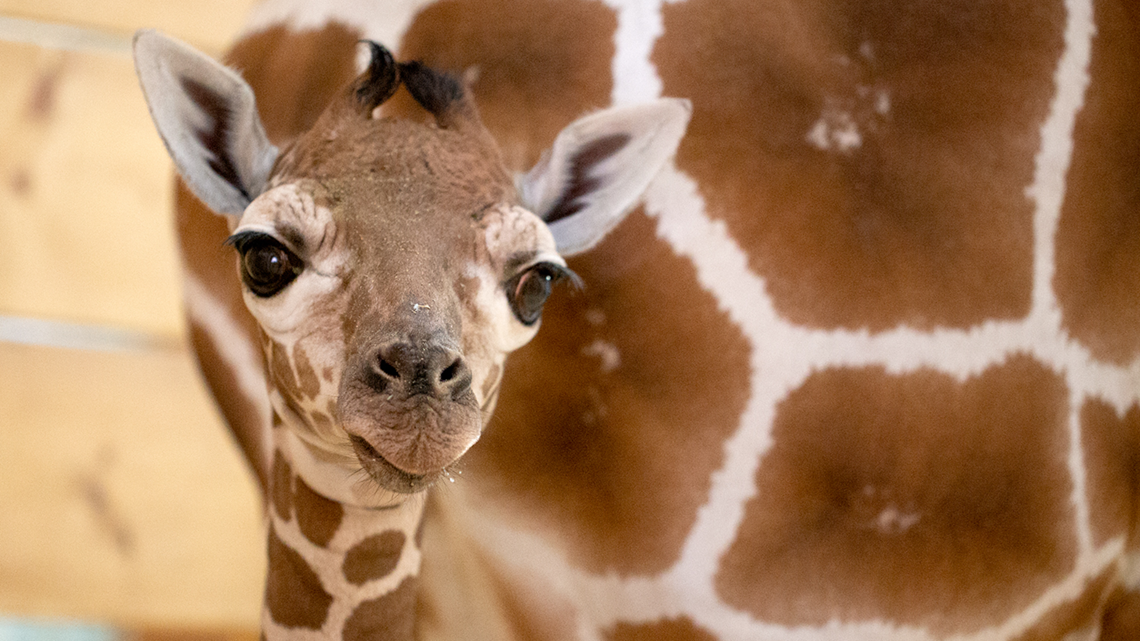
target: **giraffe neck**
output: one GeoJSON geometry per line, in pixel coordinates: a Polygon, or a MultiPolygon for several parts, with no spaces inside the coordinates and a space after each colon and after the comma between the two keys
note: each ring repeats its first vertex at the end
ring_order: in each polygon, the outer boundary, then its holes
{"type": "Polygon", "coordinates": [[[262,625],[265,639],[373,639],[406,641],[412,639],[420,555],[418,533],[423,514],[424,498],[417,494],[391,507],[373,508],[334,501],[315,491],[297,474],[285,448],[276,449],[269,481],[268,534],[268,570],[262,625]]]}

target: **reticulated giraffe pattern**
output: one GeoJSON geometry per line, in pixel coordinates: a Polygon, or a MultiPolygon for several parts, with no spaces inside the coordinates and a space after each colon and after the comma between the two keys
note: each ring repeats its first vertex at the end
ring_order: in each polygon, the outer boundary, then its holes
{"type": "MultiPolygon", "coordinates": [[[[507,362],[496,415],[453,483],[434,491],[425,526],[417,630],[421,638],[886,640],[981,639],[1128,639],[1140,633],[1135,534],[1140,425],[1140,241],[1134,170],[1140,157],[1138,35],[1134,9],[1114,2],[800,2],[442,0],[434,3],[270,2],[258,10],[235,56],[270,61],[246,70],[259,92],[286,70],[317,76],[320,65],[347,66],[359,36],[384,41],[406,58],[453,70],[477,69],[472,92],[511,169],[525,171],[565,124],[587,110],[669,96],[691,99],[694,118],[675,160],[651,185],[643,206],[593,251],[569,262],[587,287],[549,302],[540,334],[507,362]]],[[[343,580],[343,553],[360,542],[343,532],[315,541],[274,493],[270,539],[302,556],[325,588],[343,580]]],[[[305,83],[295,80],[287,89],[264,89],[261,107],[285,121],[313,107],[284,99],[305,83]]],[[[216,323],[200,312],[194,328],[227,345],[216,323]]]]}

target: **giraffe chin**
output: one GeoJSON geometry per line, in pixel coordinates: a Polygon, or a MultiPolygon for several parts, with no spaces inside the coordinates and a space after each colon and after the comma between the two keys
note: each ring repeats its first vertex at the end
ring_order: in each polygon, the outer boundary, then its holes
{"type": "Polygon", "coordinates": [[[443,474],[442,470],[426,474],[413,474],[400,469],[388,461],[373,447],[363,438],[351,435],[350,439],[355,453],[363,468],[373,480],[384,489],[401,494],[414,494],[424,491],[434,484],[443,474]]]}
{"type": "Polygon", "coordinates": [[[409,494],[425,490],[445,474],[444,470],[459,460],[481,435],[483,423],[479,406],[469,387],[455,397],[446,397],[425,393],[402,394],[394,389],[389,394],[379,394],[367,386],[343,385],[338,404],[338,419],[347,436],[361,465],[379,487],[395,492],[409,494]]]}

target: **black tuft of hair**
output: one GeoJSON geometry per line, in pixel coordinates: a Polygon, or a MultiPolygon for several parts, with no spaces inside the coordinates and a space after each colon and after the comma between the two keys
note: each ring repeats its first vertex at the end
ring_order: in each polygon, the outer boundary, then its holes
{"type": "Polygon", "coordinates": [[[452,106],[458,104],[464,99],[465,91],[462,82],[451,74],[434,70],[417,61],[399,63],[399,73],[403,82],[415,100],[424,108],[438,118],[448,112],[452,106]]]}
{"type": "Polygon", "coordinates": [[[394,94],[400,83],[400,69],[401,65],[397,65],[390,51],[378,43],[366,39],[359,42],[369,45],[371,58],[366,72],[359,78],[354,87],[354,95],[360,107],[365,111],[369,113],[394,94]]]}

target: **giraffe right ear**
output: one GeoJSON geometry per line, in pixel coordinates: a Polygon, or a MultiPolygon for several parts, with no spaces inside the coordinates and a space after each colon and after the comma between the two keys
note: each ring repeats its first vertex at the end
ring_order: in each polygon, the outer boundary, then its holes
{"type": "Polygon", "coordinates": [[[215,212],[238,216],[264,190],[278,151],[269,141],[257,112],[253,90],[239,75],[188,45],[152,30],[136,32],[133,49],[136,68],[152,118],[181,175],[195,195],[215,212]]]}
{"type": "Polygon", "coordinates": [[[517,181],[522,203],[547,222],[560,254],[568,256],[593,248],[635,206],[653,179],[673,156],[686,130],[693,109],[687,99],[663,98],[645,104],[615,107],[587,115],[571,123],[558,134],[551,148],[533,169],[517,181]]]}

